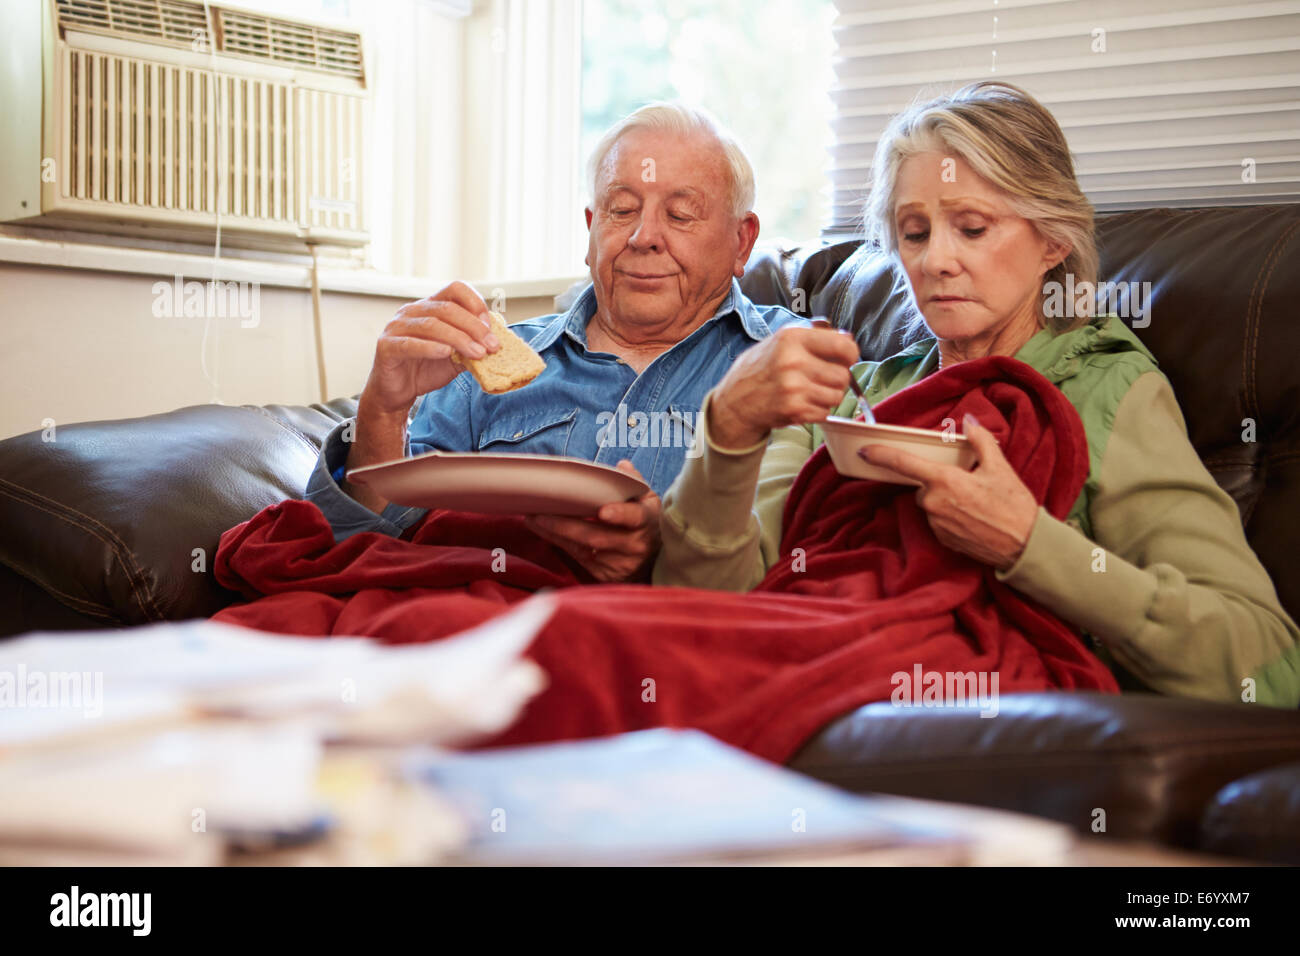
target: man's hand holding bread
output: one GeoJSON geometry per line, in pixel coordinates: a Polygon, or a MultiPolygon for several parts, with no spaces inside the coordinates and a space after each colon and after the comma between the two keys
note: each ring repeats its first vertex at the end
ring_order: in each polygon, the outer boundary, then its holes
{"type": "MultiPolygon", "coordinates": [[[[444,387],[467,368],[486,392],[496,394],[526,385],[542,371],[544,363],[529,346],[511,332],[500,317],[489,312],[483,299],[467,284],[457,281],[430,297],[404,305],[385,328],[377,344],[371,372],[359,400],[356,434],[346,465],[350,469],[403,457],[407,418],[414,402],[426,393],[444,387]]],[[[659,496],[651,492],[637,500],[607,506],[596,520],[542,516],[528,520],[534,531],[567,552],[600,582],[644,579],[659,545],[659,496]]],[[[363,486],[349,485],[345,490],[360,503],[379,513],[388,503],[363,486]]],[[[622,461],[618,467],[641,478],[629,461],[622,461]]]]}
{"type": "Polygon", "coordinates": [[[457,280],[433,296],[405,304],[387,325],[378,341],[370,376],[362,393],[359,407],[386,418],[406,417],[413,403],[423,394],[447,386],[464,368],[453,360],[454,353],[475,361],[501,349],[501,343],[492,330],[487,306],[479,295],[467,284],[457,280]]]}

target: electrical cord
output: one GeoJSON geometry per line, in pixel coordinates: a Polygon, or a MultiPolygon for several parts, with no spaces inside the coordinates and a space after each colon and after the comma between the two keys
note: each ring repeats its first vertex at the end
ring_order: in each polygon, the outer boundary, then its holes
{"type": "MultiPolygon", "coordinates": [[[[206,37],[215,93],[214,106],[218,120],[217,124],[216,149],[217,157],[215,210],[216,214],[214,251],[209,289],[215,290],[221,253],[222,217],[222,205],[225,182],[225,175],[222,165],[225,155],[223,140],[226,121],[222,85],[215,54],[215,35],[206,37]]],[[[217,375],[209,373],[207,362],[207,345],[212,317],[210,308],[206,308],[200,354],[201,370],[212,389],[210,403],[225,404],[220,397],[220,388],[217,375]]],[[[214,374],[219,370],[220,339],[219,334],[214,339],[214,374]]],[[[209,3],[205,0],[204,7],[208,25],[214,23],[209,3]]],[[[211,295],[206,298],[210,302],[215,301],[215,295],[211,295]]]]}
{"type": "Polygon", "coordinates": [[[318,278],[317,245],[314,241],[308,243],[312,258],[311,267],[311,290],[313,313],[313,319],[320,398],[321,403],[326,403],[329,399],[327,388],[323,341],[321,297],[318,278]]]}

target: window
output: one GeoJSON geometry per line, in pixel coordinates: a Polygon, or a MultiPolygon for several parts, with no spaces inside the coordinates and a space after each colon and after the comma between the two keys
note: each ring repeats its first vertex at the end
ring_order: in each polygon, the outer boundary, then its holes
{"type": "Polygon", "coordinates": [[[747,151],[756,173],[756,210],[762,223],[760,241],[781,237],[803,241],[817,236],[827,216],[831,106],[830,102],[833,5],[829,0],[792,0],[778,4],[754,3],[750,0],[669,0],[652,6],[633,0],[587,0],[583,7],[582,152],[584,162],[605,128],[648,101],[676,98],[704,106],[733,132],[747,151]]]}
{"type": "Polygon", "coordinates": [[[1028,0],[984,6],[883,3],[876,0],[837,0],[836,45],[834,192],[832,234],[851,235],[861,231],[861,214],[876,143],[888,120],[919,95],[934,96],[979,79],[1005,80],[1027,90],[1054,114],[1070,144],[1080,185],[1099,212],[1151,207],[1293,202],[1300,193],[1300,129],[1296,81],[1300,18],[1294,4],[1260,3],[1223,4],[1214,0],[1162,0],[1157,4],[1135,4],[1128,0],[1028,0]]]}

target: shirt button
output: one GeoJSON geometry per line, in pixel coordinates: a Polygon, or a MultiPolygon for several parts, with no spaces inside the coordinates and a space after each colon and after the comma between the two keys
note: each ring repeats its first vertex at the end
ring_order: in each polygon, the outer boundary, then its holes
{"type": "Polygon", "coordinates": [[[517,431],[512,437],[512,438],[517,439],[521,437],[522,437],[523,433],[522,431],[517,431]]]}
{"type": "Polygon", "coordinates": [[[627,363],[626,361],[620,358],[616,360],[618,365],[626,365],[627,363]]]}

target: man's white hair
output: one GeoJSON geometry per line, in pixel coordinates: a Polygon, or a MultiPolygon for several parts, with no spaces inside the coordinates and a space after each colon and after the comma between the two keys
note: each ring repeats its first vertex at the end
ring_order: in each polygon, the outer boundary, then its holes
{"type": "Polygon", "coordinates": [[[733,135],[706,110],[676,101],[659,101],[643,106],[616,123],[604,134],[593,150],[587,165],[588,200],[594,205],[597,176],[604,161],[616,142],[625,134],[636,129],[649,129],[685,136],[704,134],[717,140],[722,149],[731,178],[731,213],[739,219],[752,210],[755,198],[755,187],[753,169],[743,149],[733,135]]]}

